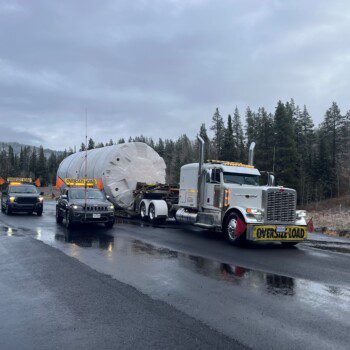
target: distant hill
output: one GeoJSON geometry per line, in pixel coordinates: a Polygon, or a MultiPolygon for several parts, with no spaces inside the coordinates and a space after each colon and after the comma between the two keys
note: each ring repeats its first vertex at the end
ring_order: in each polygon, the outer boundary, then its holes
{"type": "MultiPolygon", "coordinates": [[[[39,148],[39,147],[28,145],[23,144],[16,142],[1,142],[0,140],[0,151],[4,149],[7,150],[9,146],[10,145],[11,145],[14,151],[15,155],[19,155],[20,153],[21,148],[26,147],[30,147],[32,151],[33,148],[35,148],[38,152],[39,148]]],[[[48,158],[53,151],[56,155],[59,155],[63,153],[62,151],[50,150],[52,149],[45,148],[44,151],[45,157],[48,158]]]]}

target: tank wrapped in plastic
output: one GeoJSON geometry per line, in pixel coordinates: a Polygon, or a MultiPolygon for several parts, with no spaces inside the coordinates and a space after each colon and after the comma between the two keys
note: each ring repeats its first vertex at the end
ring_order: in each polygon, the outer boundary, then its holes
{"type": "Polygon", "coordinates": [[[154,149],[144,143],[138,142],[132,142],[99,148],[87,151],[87,161],[85,162],[86,152],[78,152],[69,156],[62,161],[59,167],[57,174],[61,179],[68,178],[87,178],[102,179],[103,187],[106,195],[110,196],[110,200],[119,208],[132,210],[134,202],[133,192],[136,188],[137,181],[149,184],[165,184],[166,166],[164,161],[154,149]]]}

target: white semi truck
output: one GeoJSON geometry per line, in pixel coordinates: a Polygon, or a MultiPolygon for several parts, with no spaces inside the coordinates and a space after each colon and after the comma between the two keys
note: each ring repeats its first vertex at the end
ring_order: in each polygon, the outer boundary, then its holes
{"type": "Polygon", "coordinates": [[[200,152],[199,163],[188,164],[181,167],[178,200],[176,204],[175,188],[164,188],[163,198],[161,186],[147,187],[135,192],[137,200],[135,202],[137,210],[143,219],[149,219],[150,221],[163,220],[173,215],[179,222],[191,224],[204,228],[222,231],[230,243],[236,244],[246,240],[255,241],[278,241],[288,245],[294,245],[307,238],[306,212],[302,210],[296,210],[297,196],[295,189],[274,186],[274,175],[268,175],[268,186],[259,186],[260,171],[253,166],[254,151],[255,143],[251,144],[249,151],[249,160],[247,165],[239,163],[223,161],[210,161],[204,164],[204,142],[199,136],[200,152]]]}
{"type": "MultiPolygon", "coordinates": [[[[268,185],[259,186],[260,172],[253,165],[255,143],[250,146],[248,164],[223,161],[214,161],[204,162],[204,142],[199,136],[200,153],[199,162],[185,165],[181,168],[179,185],[165,185],[165,165],[163,159],[149,146],[139,143],[132,143],[107,147],[103,149],[88,151],[87,173],[89,178],[101,178],[106,192],[119,212],[154,222],[164,221],[171,216],[181,223],[192,224],[207,229],[222,231],[230,243],[237,244],[245,240],[270,242],[279,241],[288,245],[293,245],[307,238],[306,211],[296,210],[297,195],[294,189],[274,186],[274,175],[268,175],[268,185]]],[[[82,177],[83,169],[83,155],[78,153],[67,158],[61,163],[58,173],[59,177],[82,177]]]]}

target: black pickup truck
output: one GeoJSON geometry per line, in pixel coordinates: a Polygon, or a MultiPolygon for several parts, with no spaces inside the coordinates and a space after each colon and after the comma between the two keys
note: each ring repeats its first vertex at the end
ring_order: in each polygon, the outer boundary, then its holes
{"type": "Polygon", "coordinates": [[[26,212],[31,214],[34,212],[39,216],[41,216],[43,212],[43,193],[38,191],[35,185],[31,184],[24,184],[12,185],[10,184],[6,190],[2,192],[1,203],[1,211],[6,213],[8,216],[14,212],[26,212]]]}

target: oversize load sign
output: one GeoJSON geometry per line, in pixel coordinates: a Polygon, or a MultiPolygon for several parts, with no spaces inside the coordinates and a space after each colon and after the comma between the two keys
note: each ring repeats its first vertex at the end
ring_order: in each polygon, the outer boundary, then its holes
{"type": "Polygon", "coordinates": [[[99,182],[95,179],[85,179],[69,178],[65,178],[64,181],[67,186],[81,186],[94,187],[99,182]]]}
{"type": "Polygon", "coordinates": [[[287,240],[294,241],[305,240],[307,237],[307,228],[304,226],[278,226],[273,225],[269,226],[255,226],[253,229],[253,239],[258,240],[265,240],[267,241],[274,240],[285,241],[283,240],[289,241],[287,240]]]}
{"type": "Polygon", "coordinates": [[[7,182],[16,182],[27,183],[31,183],[33,180],[30,178],[13,177],[8,177],[7,180],[7,182]]]}

